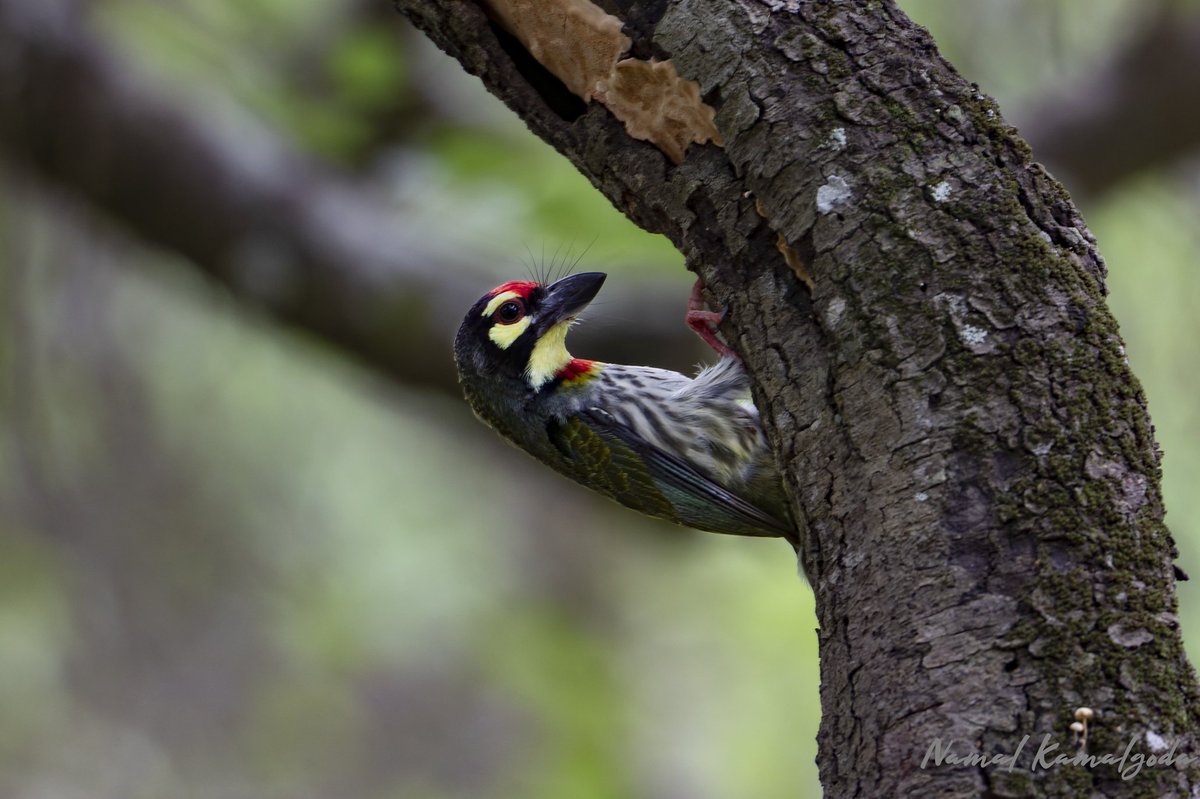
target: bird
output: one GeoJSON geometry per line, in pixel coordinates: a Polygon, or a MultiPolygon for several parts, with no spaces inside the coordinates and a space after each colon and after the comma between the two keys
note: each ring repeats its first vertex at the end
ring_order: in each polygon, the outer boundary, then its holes
{"type": "Polygon", "coordinates": [[[535,280],[505,282],[485,294],[468,310],[456,334],[453,349],[461,387],[474,414],[512,444],[567,477],[640,513],[699,530],[737,535],[782,537],[798,548],[798,538],[774,458],[749,395],[749,378],[739,357],[712,335],[724,315],[703,310],[699,281],[691,296],[687,321],[721,356],[693,378],[662,368],[607,363],[573,357],[566,348],[567,333],[601,289],[606,273],[581,272],[547,283],[535,280]]]}

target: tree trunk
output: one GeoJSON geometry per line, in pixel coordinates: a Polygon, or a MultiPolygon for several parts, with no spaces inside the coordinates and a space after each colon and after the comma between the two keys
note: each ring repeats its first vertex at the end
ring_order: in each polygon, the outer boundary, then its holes
{"type": "Polygon", "coordinates": [[[991,101],[942,59],[929,35],[885,0],[821,3],[690,0],[604,3],[610,15],[584,0],[492,1],[488,9],[461,0],[399,0],[401,10],[572,162],[635,223],[671,238],[706,283],[715,307],[730,306],[725,332],[753,374],[756,398],[803,528],[803,564],[814,590],[820,625],[823,718],[818,761],[826,796],[1191,796],[1200,786],[1194,751],[1197,685],[1177,631],[1172,537],[1163,523],[1158,454],[1141,389],[1127,366],[1116,324],[1104,304],[1104,261],[1064,189],[1043,171],[991,101]],[[1076,755],[1069,728],[1080,706],[1093,708],[1085,752],[1097,758],[1130,750],[1123,764],[1053,765],[1056,755],[1076,755]],[[955,756],[1013,755],[1028,735],[1015,766],[955,764],[955,756]],[[1124,770],[1174,744],[1174,765],[1124,770]],[[660,63],[666,60],[700,88],[697,98],[660,63]],[[659,88],[652,92],[625,79],[639,69],[659,88]]]}

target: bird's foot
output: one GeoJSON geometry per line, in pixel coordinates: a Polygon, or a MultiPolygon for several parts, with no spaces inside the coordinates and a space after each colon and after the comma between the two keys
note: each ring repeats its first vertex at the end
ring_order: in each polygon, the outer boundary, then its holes
{"type": "Polygon", "coordinates": [[[686,323],[702,340],[721,356],[727,356],[739,357],[735,352],[717,337],[717,330],[728,314],[728,305],[719,313],[707,309],[702,292],[704,285],[703,280],[698,277],[689,295],[686,323]]]}

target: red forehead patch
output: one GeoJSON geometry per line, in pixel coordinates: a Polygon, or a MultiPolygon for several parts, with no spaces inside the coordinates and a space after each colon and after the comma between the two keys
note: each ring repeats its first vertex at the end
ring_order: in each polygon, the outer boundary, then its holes
{"type": "Polygon", "coordinates": [[[531,281],[513,281],[504,284],[492,290],[487,296],[494,297],[506,292],[511,291],[516,293],[523,298],[527,299],[534,289],[538,287],[538,283],[531,281]]]}

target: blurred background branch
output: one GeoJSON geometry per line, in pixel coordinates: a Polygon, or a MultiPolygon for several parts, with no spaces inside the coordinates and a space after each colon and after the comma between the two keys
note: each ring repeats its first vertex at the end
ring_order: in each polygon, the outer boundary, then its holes
{"type": "MultiPolygon", "coordinates": [[[[466,249],[410,220],[381,186],[353,178],[292,147],[280,137],[243,116],[222,127],[166,91],[147,85],[93,29],[88,16],[55,2],[34,4],[0,0],[0,36],[13,50],[0,76],[6,89],[0,92],[0,142],[6,162],[29,170],[86,203],[145,242],[181,255],[187,264],[220,281],[240,300],[296,327],[407,383],[457,391],[451,359],[426,357],[431,348],[446,350],[463,312],[487,288],[514,275],[480,266],[497,261],[497,253],[466,249]]],[[[650,280],[612,288],[605,299],[638,325],[606,327],[604,350],[612,360],[647,358],[679,363],[680,354],[698,351],[681,323],[685,303],[676,283],[650,280]]],[[[600,337],[584,328],[577,339],[586,347],[600,337]]],[[[382,116],[394,118],[413,106],[403,101],[382,116]]],[[[397,28],[400,22],[390,15],[384,21],[397,28]]],[[[511,264],[512,253],[498,259],[511,264]]]]}
{"type": "MultiPolygon", "coordinates": [[[[0,796],[106,798],[172,795],[483,797],[813,795],[816,715],[815,639],[780,638],[811,611],[787,553],[767,543],[694,535],[637,520],[537,468],[471,419],[455,390],[448,342],[464,310],[485,289],[522,271],[521,260],[572,260],[595,238],[580,267],[614,272],[593,318],[572,336],[580,354],[684,368],[701,354],[680,322],[689,279],[672,248],[633,229],[567,165],[531,138],[381,2],[154,0],[0,0],[0,675],[0,796]],[[797,730],[797,708],[811,707],[811,727],[797,730]]],[[[1194,103],[1199,75],[1183,37],[1200,23],[1195,5],[997,0],[968,4],[913,0],[904,6],[934,33],[947,55],[1007,109],[1051,168],[1088,193],[1085,210],[1109,263],[1114,309],[1150,401],[1166,458],[1165,490],[1185,569],[1197,573],[1200,381],[1184,364],[1196,335],[1197,260],[1194,103]]],[[[1182,624],[1196,629],[1194,588],[1183,585],[1182,624]]]]}
{"type": "Polygon", "coordinates": [[[1119,186],[1122,182],[1150,170],[1169,169],[1173,163],[1194,159],[1200,146],[1200,34],[1200,18],[1192,5],[1174,3],[1157,6],[1120,46],[1085,76],[1050,90],[1022,111],[1020,127],[1041,160],[1075,193],[1091,200],[1119,186]]]}

